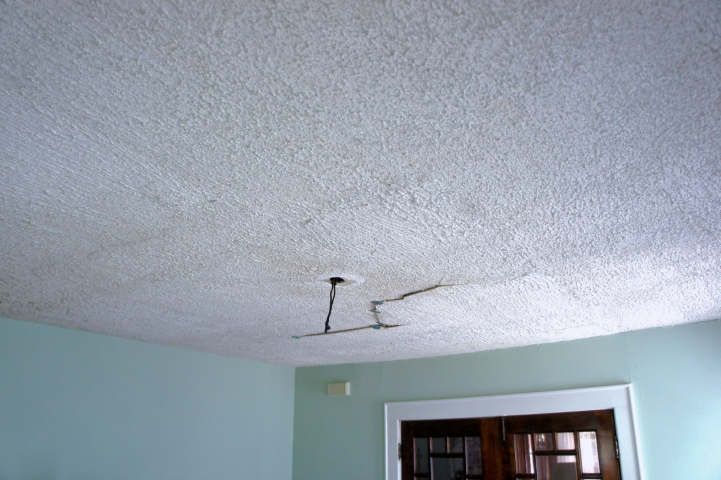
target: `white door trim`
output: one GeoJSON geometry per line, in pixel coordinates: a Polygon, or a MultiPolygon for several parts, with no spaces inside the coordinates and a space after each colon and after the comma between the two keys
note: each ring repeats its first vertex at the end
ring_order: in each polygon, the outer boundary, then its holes
{"type": "Polygon", "coordinates": [[[490,417],[595,410],[613,409],[619,445],[622,479],[627,480],[644,480],[639,444],[639,438],[635,417],[632,387],[628,384],[612,386],[535,393],[406,402],[385,402],[385,434],[386,480],[401,480],[400,465],[398,458],[398,445],[400,441],[400,421],[421,420],[490,417]]]}

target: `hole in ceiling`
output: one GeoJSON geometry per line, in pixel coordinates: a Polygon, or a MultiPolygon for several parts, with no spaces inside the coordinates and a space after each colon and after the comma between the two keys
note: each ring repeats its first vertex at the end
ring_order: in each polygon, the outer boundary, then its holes
{"type": "Polygon", "coordinates": [[[364,278],[356,275],[342,274],[329,274],[316,278],[315,282],[322,283],[332,285],[332,279],[340,279],[343,281],[337,281],[336,284],[337,287],[341,287],[357,285],[363,283],[364,278]]]}

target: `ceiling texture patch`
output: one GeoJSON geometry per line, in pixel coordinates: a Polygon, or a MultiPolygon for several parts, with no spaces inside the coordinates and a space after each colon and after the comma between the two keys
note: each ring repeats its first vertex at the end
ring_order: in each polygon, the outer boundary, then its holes
{"type": "Polygon", "coordinates": [[[195,2],[181,6],[142,0],[106,4],[10,1],[0,3],[0,163],[0,316],[225,355],[298,366],[427,357],[557,341],[721,318],[721,1],[637,0],[570,4],[561,1],[319,2],[195,2]],[[331,276],[354,283],[338,290],[327,335],[323,333],[331,276]]]}

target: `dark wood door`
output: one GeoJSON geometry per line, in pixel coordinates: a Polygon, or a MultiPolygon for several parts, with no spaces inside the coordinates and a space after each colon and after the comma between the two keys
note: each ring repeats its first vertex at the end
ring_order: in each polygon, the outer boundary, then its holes
{"type": "Polygon", "coordinates": [[[504,471],[503,477],[516,479],[531,478],[539,480],[566,480],[587,479],[620,480],[620,468],[617,456],[613,410],[596,411],[505,417],[502,427],[505,431],[502,451],[504,471]]]}
{"type": "Polygon", "coordinates": [[[478,418],[474,419],[441,420],[401,422],[401,444],[402,478],[414,480],[426,479],[441,480],[455,480],[497,478],[501,467],[498,459],[492,454],[487,454],[488,448],[492,452],[500,447],[499,428],[501,424],[499,418],[478,418]]]}
{"type": "Polygon", "coordinates": [[[401,456],[403,480],[456,480],[473,479],[496,480],[500,479],[573,480],[588,479],[621,480],[615,440],[615,426],[612,410],[504,417],[401,422],[401,456]]]}

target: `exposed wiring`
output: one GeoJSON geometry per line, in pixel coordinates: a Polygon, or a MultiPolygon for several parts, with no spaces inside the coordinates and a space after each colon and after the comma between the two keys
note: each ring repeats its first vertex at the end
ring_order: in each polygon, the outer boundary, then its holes
{"type": "Polygon", "coordinates": [[[336,285],[343,282],[343,279],[339,277],[333,277],[329,279],[331,284],[330,299],[329,308],[327,316],[325,323],[325,328],[324,333],[328,333],[331,328],[329,322],[332,310],[332,309],[336,294],[336,285]]]}
{"type": "Polygon", "coordinates": [[[403,326],[401,325],[388,325],[378,322],[378,323],[361,327],[339,330],[329,332],[325,332],[294,336],[291,338],[298,339],[306,337],[321,336],[326,335],[344,333],[362,330],[369,329],[379,330],[382,329],[393,328],[403,326]]]}
{"type": "Polygon", "coordinates": [[[374,316],[376,323],[367,326],[340,330],[329,332],[331,328],[329,322],[335,297],[336,289],[336,285],[345,281],[341,278],[337,277],[331,277],[330,282],[331,286],[329,308],[325,324],[325,328],[324,332],[297,336],[292,337],[298,339],[305,337],[318,336],[329,334],[350,332],[368,329],[373,329],[377,330],[402,326],[403,325],[391,325],[381,322],[379,314],[383,313],[378,308],[385,303],[400,301],[410,296],[428,292],[439,288],[463,286],[470,284],[437,284],[427,288],[406,293],[398,297],[386,300],[374,300],[370,302],[373,306],[370,311],[374,316]]]}

